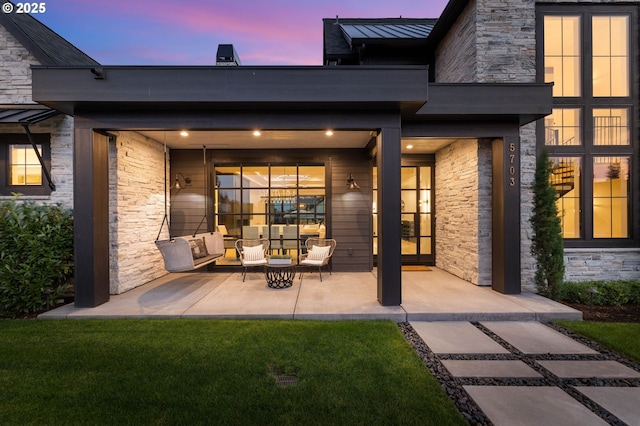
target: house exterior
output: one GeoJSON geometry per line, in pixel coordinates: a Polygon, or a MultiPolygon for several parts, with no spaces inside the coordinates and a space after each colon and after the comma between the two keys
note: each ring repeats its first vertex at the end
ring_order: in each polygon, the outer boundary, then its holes
{"type": "MultiPolygon", "coordinates": [[[[0,15],[0,53],[10,58],[0,70],[0,114],[12,109],[38,121],[34,106],[47,118],[25,127],[19,118],[0,118],[0,161],[10,156],[9,146],[22,148],[23,162],[4,161],[5,180],[16,170],[39,170],[29,152],[27,130],[43,144],[44,170],[49,171],[56,191],[48,187],[45,175],[1,193],[20,192],[44,201],[61,202],[75,209],[76,305],[95,306],[115,295],[166,274],[153,240],[205,230],[224,230],[229,249],[237,238],[269,237],[272,249],[298,256],[306,236],[319,235],[338,240],[332,263],[333,271],[368,271],[378,267],[378,301],[385,306],[402,304],[402,264],[433,264],[475,284],[492,286],[497,292],[514,293],[533,287],[534,261],[530,254],[532,185],[537,153],[546,148],[553,162],[565,243],[566,279],[640,278],[639,184],[633,174],[638,170],[638,4],[612,1],[570,3],[529,1],[452,0],[438,19],[324,19],[324,65],[316,67],[266,67],[226,66],[225,62],[240,63],[235,50],[226,46],[211,67],[120,67],[100,65],[62,40],[67,55],[54,60],[43,55],[53,35],[37,38],[48,29],[29,16],[0,15]],[[162,226],[165,215],[170,219],[171,231],[162,226]]],[[[210,270],[238,268],[233,249],[210,270]]]]}

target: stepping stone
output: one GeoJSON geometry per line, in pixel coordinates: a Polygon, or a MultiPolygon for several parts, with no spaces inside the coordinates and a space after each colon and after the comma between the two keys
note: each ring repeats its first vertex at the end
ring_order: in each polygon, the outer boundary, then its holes
{"type": "Polygon", "coordinates": [[[409,323],[434,353],[447,354],[492,354],[509,353],[509,351],[500,345],[477,328],[470,323],[466,322],[429,322],[413,321],[409,323]]]}
{"type": "Polygon", "coordinates": [[[515,360],[442,360],[441,362],[454,377],[480,377],[503,378],[536,378],[543,376],[521,361],[515,360]]]}
{"type": "Polygon", "coordinates": [[[584,426],[608,425],[601,418],[559,388],[542,386],[464,386],[464,388],[478,405],[488,418],[496,426],[541,425],[584,426]]]}
{"type": "Polygon", "coordinates": [[[584,361],[576,360],[539,360],[536,362],[555,375],[561,378],[623,378],[627,379],[634,378],[640,378],[640,373],[622,364],[615,361],[608,361],[588,360],[584,361]]]}
{"type": "Polygon", "coordinates": [[[613,414],[621,420],[631,426],[640,426],[640,388],[636,387],[576,387],[577,390],[613,414]]]}
{"type": "Polygon", "coordinates": [[[486,327],[525,354],[597,354],[598,352],[538,322],[482,322],[482,325],[486,327]]]}

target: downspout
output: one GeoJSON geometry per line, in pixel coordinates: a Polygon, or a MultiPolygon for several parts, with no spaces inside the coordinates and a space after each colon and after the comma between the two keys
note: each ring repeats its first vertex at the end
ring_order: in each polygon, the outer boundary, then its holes
{"type": "Polygon", "coordinates": [[[51,190],[54,191],[56,190],[56,186],[52,181],[51,176],[49,172],[46,168],[42,157],[33,138],[29,128],[28,124],[23,124],[24,129],[31,144],[40,163],[43,172],[48,182],[48,184],[51,190]]]}

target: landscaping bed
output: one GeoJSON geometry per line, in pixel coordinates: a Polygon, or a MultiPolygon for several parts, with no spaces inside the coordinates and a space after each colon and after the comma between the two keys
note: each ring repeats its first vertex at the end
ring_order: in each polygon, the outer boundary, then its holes
{"type": "Polygon", "coordinates": [[[595,305],[591,306],[583,304],[564,302],[562,303],[575,309],[580,310],[583,314],[583,320],[587,321],[610,322],[635,322],[640,323],[640,305],[632,305],[610,306],[595,305]]]}

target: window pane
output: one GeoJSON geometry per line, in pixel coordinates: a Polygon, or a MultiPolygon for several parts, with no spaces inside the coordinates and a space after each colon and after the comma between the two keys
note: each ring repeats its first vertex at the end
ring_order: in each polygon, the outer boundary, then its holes
{"type": "Polygon", "coordinates": [[[545,118],[545,145],[560,146],[581,145],[580,116],[580,109],[573,108],[571,109],[553,109],[552,114],[545,118]]]}
{"type": "Polygon", "coordinates": [[[401,238],[402,236],[401,244],[402,248],[401,249],[402,254],[405,255],[417,254],[417,240],[415,234],[415,229],[414,214],[402,214],[401,217],[402,218],[401,225],[401,238]]]}
{"type": "Polygon", "coordinates": [[[581,165],[580,158],[570,157],[555,157],[550,159],[554,165],[550,179],[558,194],[557,205],[559,215],[561,219],[562,232],[564,238],[580,238],[581,223],[580,216],[581,178],[581,165]]]}
{"type": "Polygon", "coordinates": [[[554,82],[553,93],[554,97],[567,96],[580,96],[581,92],[580,85],[580,75],[581,71],[580,62],[580,18],[576,16],[544,16],[545,82],[554,82]]]}
{"type": "MultiPolygon", "coordinates": [[[[21,144],[12,144],[9,149],[10,177],[9,185],[42,185],[42,171],[40,163],[36,154],[31,145],[21,144]]],[[[36,145],[41,156],[42,154],[42,145],[36,145]]]]}
{"type": "Polygon", "coordinates": [[[593,194],[593,230],[594,238],[629,238],[629,233],[628,213],[629,207],[629,157],[594,157],[593,163],[594,169],[593,194]]]}
{"type": "Polygon", "coordinates": [[[215,171],[216,177],[216,186],[220,188],[229,188],[240,187],[240,166],[233,166],[229,167],[225,166],[223,167],[216,167],[215,171]]]}
{"type": "Polygon", "coordinates": [[[628,117],[628,109],[593,109],[594,136],[594,145],[629,145],[630,141],[630,133],[628,117]]]}
{"type": "Polygon", "coordinates": [[[250,167],[242,167],[242,174],[243,180],[242,184],[244,188],[264,188],[268,187],[268,167],[261,167],[254,166],[250,167]]]}
{"type": "Polygon", "coordinates": [[[592,20],[593,66],[593,95],[599,97],[622,96],[629,96],[629,86],[628,63],[629,51],[628,47],[629,31],[629,16],[594,16],[592,20]]]}
{"type": "Polygon", "coordinates": [[[297,166],[275,166],[271,168],[271,183],[272,187],[280,187],[284,188],[289,187],[297,187],[297,166]]]}
{"type": "Polygon", "coordinates": [[[325,187],[325,171],[324,166],[300,166],[299,168],[300,182],[301,187],[325,187]]]}
{"type": "Polygon", "coordinates": [[[431,189],[431,169],[430,165],[425,167],[420,167],[420,188],[423,189],[431,189]]]}
{"type": "Polygon", "coordinates": [[[401,170],[401,185],[402,189],[416,189],[416,177],[417,169],[414,167],[403,167],[401,170]]]}

